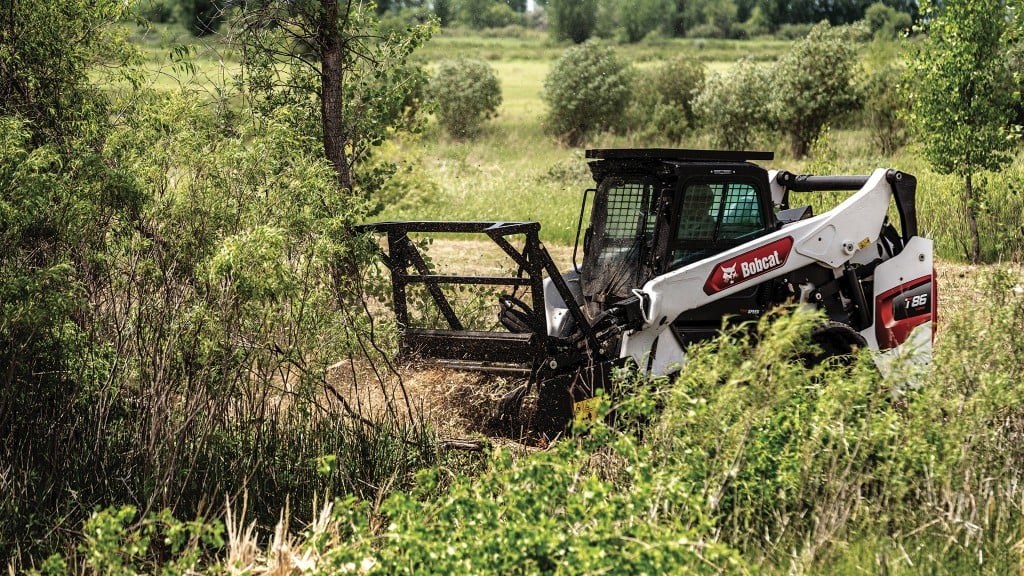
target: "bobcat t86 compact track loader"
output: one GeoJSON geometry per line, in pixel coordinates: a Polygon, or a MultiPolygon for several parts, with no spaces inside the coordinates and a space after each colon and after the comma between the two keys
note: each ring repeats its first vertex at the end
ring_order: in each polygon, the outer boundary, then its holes
{"type": "Polygon", "coordinates": [[[577,247],[582,236],[582,262],[574,250],[572,270],[559,271],[541,242],[537,222],[388,222],[364,225],[361,230],[386,235],[381,257],[391,272],[394,313],[402,331],[401,353],[436,359],[457,367],[529,375],[529,383],[515,393],[538,386],[537,408],[531,429],[549,435],[559,433],[599,388],[611,388],[611,368],[631,364],[642,372],[659,375],[685,369],[686,346],[716,336],[725,317],[734,322],[754,320],[780,304],[797,303],[823,310],[828,320],[812,337],[824,355],[844,354],[863,347],[878,351],[881,360],[910,348],[930,350],[936,295],[932,241],[918,235],[914,176],[891,169],[877,169],[868,175],[813,176],[766,169],[754,162],[772,160],[772,153],[659,149],[604,149],[585,152],[596,186],[584,193],[577,233],[577,247]],[[409,234],[485,234],[510,258],[518,272],[508,277],[436,274],[409,234]],[[507,286],[510,290],[498,296],[496,329],[467,330],[449,300],[453,285],[507,286]],[[414,287],[429,296],[444,324],[417,328],[410,323],[409,292],[414,287]],[[835,208],[817,215],[796,200],[802,192],[847,191],[853,193],[835,208]],[[582,225],[589,205],[589,224],[582,225]]]}

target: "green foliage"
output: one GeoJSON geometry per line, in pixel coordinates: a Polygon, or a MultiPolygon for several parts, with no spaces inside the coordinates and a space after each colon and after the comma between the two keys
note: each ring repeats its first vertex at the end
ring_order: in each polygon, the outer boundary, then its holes
{"type": "Polygon", "coordinates": [[[631,106],[630,117],[630,126],[644,134],[679,142],[696,124],[696,117],[692,103],[703,88],[705,79],[704,65],[689,56],[678,56],[656,67],[641,71],[635,84],[636,92],[631,106]]]}
{"type": "Polygon", "coordinates": [[[792,154],[798,159],[804,156],[825,125],[836,121],[860,105],[860,97],[853,82],[858,74],[857,51],[858,30],[852,27],[834,28],[824,23],[814,27],[805,39],[799,42],[777,64],[774,74],[775,81],[772,91],[776,96],[774,104],[776,119],[781,130],[790,136],[792,154]]]}
{"type": "Polygon", "coordinates": [[[116,576],[131,576],[142,573],[159,573],[167,576],[191,574],[202,557],[223,547],[225,542],[222,524],[201,518],[187,522],[176,520],[167,509],[136,521],[137,511],[132,505],[118,508],[110,508],[94,512],[83,526],[83,540],[77,549],[83,560],[95,573],[116,576]],[[161,556],[159,549],[165,550],[171,561],[152,563],[161,556]]]}
{"type": "Polygon", "coordinates": [[[736,3],[731,0],[713,3],[708,5],[705,12],[706,25],[712,27],[719,32],[714,37],[732,37],[732,27],[737,23],[737,8],[736,3]]]}
{"type": "Polygon", "coordinates": [[[434,499],[437,474],[420,474],[418,489],[407,495],[396,495],[383,506],[391,522],[378,560],[384,574],[423,569],[451,572],[592,574],[611,570],[627,573],[657,573],[674,570],[692,573],[745,572],[743,563],[731,550],[710,540],[709,526],[699,515],[700,501],[674,478],[668,470],[652,465],[651,452],[627,436],[620,436],[599,427],[583,439],[561,442],[550,450],[519,459],[504,449],[494,452],[487,468],[479,477],[458,479],[434,499]],[[652,501],[660,502],[656,509],[647,506],[652,501]]]}
{"type": "Polygon", "coordinates": [[[225,20],[225,5],[215,0],[181,0],[178,4],[182,21],[193,35],[200,37],[216,33],[225,20]]]}
{"type": "Polygon", "coordinates": [[[640,41],[656,30],[662,29],[667,21],[672,17],[675,7],[673,0],[642,0],[638,1],[621,3],[619,7],[621,24],[623,28],[626,41],[632,43],[640,41]]]}
{"type": "MultiPolygon", "coordinates": [[[[382,37],[400,37],[406,33],[409,29],[429,24],[433,14],[428,8],[407,8],[397,11],[390,11],[382,14],[379,19],[379,29],[382,37]]],[[[437,16],[439,24],[440,19],[437,16]]]]}
{"type": "Polygon", "coordinates": [[[549,109],[545,122],[547,130],[572,146],[580,146],[592,133],[621,127],[633,90],[633,72],[628,63],[619,57],[614,48],[593,41],[568,49],[555,64],[544,81],[543,98],[549,109]]]}
{"type": "Polygon", "coordinates": [[[437,19],[440,26],[445,27],[450,25],[454,15],[453,4],[452,0],[434,0],[433,4],[433,12],[437,19]]]}
{"type": "Polygon", "coordinates": [[[180,3],[175,0],[140,0],[136,5],[136,13],[142,18],[152,23],[177,23],[179,18],[180,3]]]}
{"type": "Polygon", "coordinates": [[[745,59],[738,62],[728,71],[710,76],[693,102],[694,113],[699,125],[715,145],[728,149],[748,149],[760,140],[765,133],[774,125],[771,102],[775,87],[776,78],[769,67],[745,59]]]}
{"type": "Polygon", "coordinates": [[[577,44],[583,43],[594,35],[597,23],[596,18],[598,10],[598,0],[549,0],[546,9],[548,15],[551,34],[557,40],[570,40],[577,44]]]}
{"type": "Polygon", "coordinates": [[[892,155],[908,141],[909,137],[907,125],[903,117],[905,103],[901,97],[899,87],[903,70],[892,65],[886,65],[872,72],[867,78],[866,85],[860,89],[864,95],[863,116],[862,122],[869,131],[872,139],[882,154],[892,155]]]}
{"type": "Polygon", "coordinates": [[[381,187],[379,175],[368,169],[374,149],[395,132],[417,132],[421,126],[420,103],[427,78],[423,70],[408,61],[409,56],[431,37],[435,28],[433,20],[397,32],[393,29],[382,32],[380,22],[371,5],[347,4],[340,7],[348,11],[337,15],[338,23],[327,27],[322,25],[319,3],[270,2],[250,5],[239,16],[235,40],[241,49],[243,73],[240,77],[249,105],[262,115],[271,116],[277,108],[287,108],[289,112],[280,116],[294,122],[295,132],[312,136],[310,153],[328,157],[343,187],[365,192],[381,187]],[[335,32],[331,49],[321,36],[329,30],[335,32]],[[272,23],[294,20],[302,25],[278,26],[272,23]],[[311,46],[317,48],[316,56],[307,54],[311,46]]]}
{"type": "Polygon", "coordinates": [[[881,2],[876,2],[866,9],[864,16],[871,33],[876,39],[893,40],[909,30],[912,24],[912,19],[910,14],[898,11],[894,8],[886,5],[881,2]]]}
{"type": "MultiPolygon", "coordinates": [[[[975,187],[974,176],[980,172],[1000,170],[1010,159],[1008,153],[1014,142],[1010,129],[1015,89],[1010,71],[1006,65],[1011,29],[1008,25],[1007,10],[1002,4],[973,0],[954,0],[946,3],[931,21],[927,38],[910,54],[907,81],[910,103],[908,121],[921,141],[924,156],[935,170],[943,174],[956,174],[964,180],[964,186],[960,197],[964,206],[971,245],[966,255],[972,262],[978,262],[981,256],[980,238],[977,226],[977,207],[984,199],[984,189],[975,187]]],[[[925,12],[931,15],[934,8],[928,5],[925,12]]]]}
{"type": "MultiPolygon", "coordinates": [[[[975,287],[980,297],[944,323],[930,370],[912,361],[891,363],[881,375],[868,352],[808,367],[809,338],[822,317],[796,309],[767,314],[758,324],[729,327],[721,338],[688,350],[686,366],[674,381],[636,377],[616,383],[614,429],[602,421],[581,426],[543,451],[515,452],[506,447],[492,450],[483,468],[434,466],[419,472],[407,490],[380,497],[339,499],[319,512],[305,508],[306,528],[290,538],[286,519],[262,555],[253,552],[262,535],[237,536],[247,520],[229,521],[230,551],[221,551],[225,529],[216,521],[177,522],[167,511],[138,520],[131,506],[95,512],[84,524],[78,556],[49,558],[41,573],[57,573],[77,561],[103,573],[181,572],[198,566],[214,573],[246,566],[254,572],[301,561],[307,574],[361,573],[388,574],[428,571],[499,573],[743,573],[755,571],[798,573],[862,572],[879,567],[897,573],[964,571],[1007,574],[1019,565],[1018,551],[1005,544],[1019,538],[1024,452],[1018,440],[1024,432],[1024,334],[1024,279],[1017,270],[996,270],[975,287]]],[[[321,474],[334,475],[369,453],[398,454],[401,439],[389,444],[385,435],[359,442],[366,452],[341,445],[337,456],[326,452],[311,461],[321,474]]],[[[351,474],[383,483],[393,472],[378,476],[371,467],[351,474]]]]}
{"type": "Polygon", "coordinates": [[[941,173],[964,176],[985,170],[997,170],[1005,164],[1011,143],[1007,133],[1013,86],[1005,62],[1007,29],[1005,9],[998,4],[969,0],[958,0],[944,3],[944,8],[931,23],[928,35],[918,51],[911,54],[908,80],[913,100],[909,118],[921,138],[926,159],[941,173]]]}
{"type": "Polygon", "coordinates": [[[847,495],[867,492],[877,476],[876,459],[895,438],[895,414],[890,399],[891,382],[881,380],[869,362],[855,363],[851,369],[830,361],[809,369],[803,359],[808,352],[810,331],[821,320],[812,314],[796,312],[762,319],[755,331],[743,326],[704,348],[690,350],[685,370],[666,403],[666,413],[652,435],[651,444],[657,447],[662,467],[674,468],[691,491],[701,495],[723,541],[754,554],[781,561],[794,551],[814,557],[820,545],[840,536],[857,502],[847,495]]]}
{"type": "MultiPolygon", "coordinates": [[[[324,159],[309,91],[315,82],[308,68],[294,66],[288,88],[276,84],[273,57],[251,53],[250,101],[222,85],[207,93],[184,90],[157,94],[136,83],[110,80],[97,65],[130,64],[129,53],[116,34],[123,4],[59,2],[18,11],[16,25],[33,24],[2,52],[9,96],[0,107],[0,184],[6,192],[0,202],[4,223],[0,253],[0,455],[5,467],[0,513],[0,555],[35,558],[66,545],[67,534],[95,508],[122,501],[193,516],[217,493],[248,491],[264,512],[279,508],[290,494],[310,503],[313,492],[354,493],[373,499],[411,480],[410,471],[433,458],[432,440],[394,384],[374,380],[380,410],[363,414],[331,366],[354,356],[383,352],[370,320],[359,312],[357,281],[347,265],[368,254],[351,230],[368,205],[339,186],[334,168],[324,159]],[[325,476],[317,473],[317,459],[335,453],[347,464],[325,476]]],[[[360,138],[350,143],[355,159],[409,120],[408,87],[422,82],[423,75],[389,66],[407,56],[417,42],[405,37],[371,46],[381,68],[366,67],[349,77],[350,110],[372,109],[355,128],[360,138]]],[[[361,376],[346,384],[366,396],[361,376]]],[[[117,78],[138,79],[129,66],[117,78]]]]}
{"type": "Polygon", "coordinates": [[[96,86],[104,81],[123,79],[138,82],[131,65],[137,63],[137,54],[126,42],[122,32],[108,24],[128,16],[127,3],[110,0],[91,1],[73,0],[66,2],[10,2],[0,13],[0,30],[4,31],[3,48],[0,52],[0,116],[21,116],[31,123],[33,147],[46,143],[67,144],[76,139],[102,138],[107,98],[96,86]],[[94,73],[96,84],[90,77],[94,73]]]}
{"type": "MultiPolygon", "coordinates": [[[[0,216],[0,393],[0,456],[6,467],[0,502],[0,555],[8,556],[18,542],[31,543],[54,531],[51,515],[64,513],[68,471],[63,464],[100,466],[92,428],[81,412],[93,409],[90,396],[97,384],[105,381],[111,367],[111,351],[98,342],[94,321],[99,314],[95,289],[113,273],[105,248],[129,234],[146,202],[141,190],[119,171],[109,145],[117,92],[99,89],[93,82],[113,81],[105,66],[131,65],[134,55],[119,32],[107,24],[127,14],[122,2],[53,2],[10,6],[0,14],[0,34],[5,38],[0,56],[0,216]]],[[[116,80],[138,80],[129,69],[117,72],[116,80]]]]}
{"type": "Polygon", "coordinates": [[[493,68],[483,60],[459,59],[442,61],[438,64],[429,86],[429,92],[436,106],[438,120],[451,136],[458,138],[466,138],[475,135],[480,129],[484,121],[496,115],[502,100],[501,87],[493,68]]]}

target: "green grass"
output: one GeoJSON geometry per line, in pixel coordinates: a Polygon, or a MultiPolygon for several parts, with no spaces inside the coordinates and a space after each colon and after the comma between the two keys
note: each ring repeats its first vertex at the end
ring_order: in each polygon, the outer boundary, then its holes
{"type": "MultiPolygon", "coordinates": [[[[554,60],[565,50],[573,45],[568,42],[554,42],[546,33],[518,28],[500,30],[482,33],[459,30],[443,30],[430,41],[416,56],[423,61],[460,56],[479,58],[491,61],[516,60],[554,60]]],[[[732,62],[745,57],[760,61],[771,61],[776,59],[788,49],[793,41],[762,38],[749,40],[699,39],[653,37],[635,44],[620,44],[611,39],[598,40],[615,44],[618,50],[628,59],[637,63],[662,60],[682,54],[687,55],[706,63],[732,62]]]]}

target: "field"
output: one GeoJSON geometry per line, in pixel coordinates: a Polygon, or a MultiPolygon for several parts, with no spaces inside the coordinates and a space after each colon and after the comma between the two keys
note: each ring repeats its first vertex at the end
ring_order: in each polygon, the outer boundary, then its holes
{"type": "MultiPolygon", "coordinates": [[[[769,167],[819,174],[862,174],[886,166],[918,175],[920,226],[936,243],[940,311],[933,362],[925,369],[911,361],[880,373],[867,352],[848,362],[807,366],[802,355],[817,319],[807,314],[776,314],[688,351],[686,369],[673,381],[626,376],[599,410],[615,410],[615,425],[584,422],[572,437],[518,443],[492,422],[492,404],[519,381],[393,361],[398,332],[385,307],[390,288],[374,265],[353,269],[351,224],[397,219],[539,221],[544,243],[562,269],[570,265],[583,191],[593,185],[582,148],[565,146],[545,130],[544,79],[566,47],[538,32],[513,28],[481,33],[446,30],[412,57],[430,72],[443,58],[484,58],[500,78],[503,100],[497,115],[473,139],[452,139],[432,117],[422,133],[394,135],[373,152],[398,170],[377,197],[383,209],[370,215],[310,150],[320,144],[265,118],[264,126],[233,114],[246,105],[234,89],[238,55],[216,40],[196,40],[169,26],[131,33],[142,54],[144,85],[156,89],[103,151],[140,198],[77,222],[102,223],[93,237],[67,244],[88,272],[68,302],[88,301],[90,315],[65,313],[39,355],[69,353],[59,370],[31,372],[53,386],[19,387],[17,396],[0,396],[0,410],[24,405],[24,458],[0,470],[0,550],[10,551],[9,570],[45,573],[462,573],[953,574],[1015,572],[1024,564],[1024,270],[1020,266],[1024,201],[1018,191],[1024,168],[1019,152],[1004,173],[987,175],[981,212],[987,265],[967,265],[958,178],[933,173],[912,141],[890,156],[882,155],[859,116],[836,121],[805,158],[793,158],[783,137],[767,137],[758,147],[776,153],[769,167]]],[[[790,50],[792,42],[770,39],[739,41],[652,38],[615,49],[638,68],[652,69],[679,54],[701,62],[709,74],[727,71],[743,56],[766,66],[790,50]]],[[[495,266],[480,243],[440,238],[430,247],[434,263],[478,274],[495,266]]],[[[679,142],[627,132],[592,136],[585,148],[644,147],[708,148],[708,134],[695,131],[679,142]]],[[[861,46],[865,72],[901,51],[888,42],[861,46]]],[[[807,199],[819,213],[841,201],[841,194],[812,194],[807,199]]],[[[48,312],[42,289],[23,308],[42,317],[48,312]]],[[[11,127],[1,123],[5,154],[20,145],[11,127]]],[[[98,178],[93,195],[105,199],[111,179],[98,178]]],[[[63,189],[39,185],[41,203],[63,189]]]]}

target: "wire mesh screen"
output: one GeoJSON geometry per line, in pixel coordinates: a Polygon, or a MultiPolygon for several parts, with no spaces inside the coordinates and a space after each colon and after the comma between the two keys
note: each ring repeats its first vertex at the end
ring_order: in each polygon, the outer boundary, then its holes
{"type": "Polygon", "coordinates": [[[678,237],[682,239],[701,240],[709,240],[713,238],[724,185],[718,184],[694,184],[687,187],[684,193],[679,224],[678,237]]]}
{"type": "MultiPolygon", "coordinates": [[[[609,238],[631,238],[636,237],[641,221],[641,215],[648,211],[650,199],[648,187],[641,183],[625,183],[608,191],[608,206],[605,233],[609,238]]],[[[654,223],[652,219],[647,219],[647,226],[649,232],[654,223]]]]}

